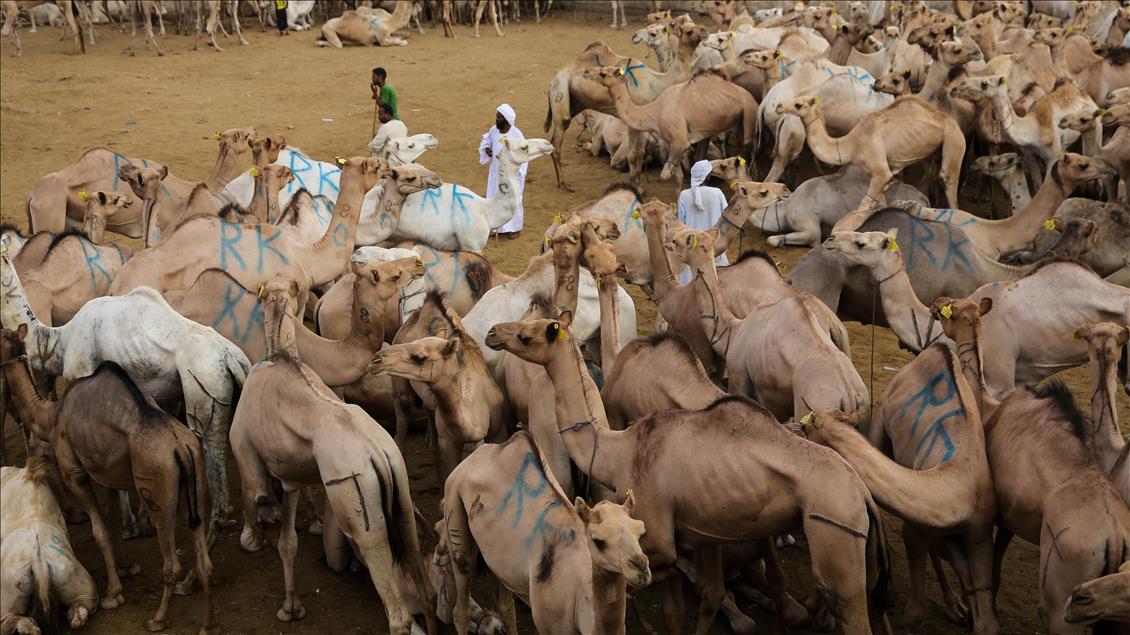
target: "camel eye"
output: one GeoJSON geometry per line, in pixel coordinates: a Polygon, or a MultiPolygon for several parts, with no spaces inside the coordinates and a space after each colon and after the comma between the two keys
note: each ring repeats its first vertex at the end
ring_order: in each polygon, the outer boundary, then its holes
{"type": "Polygon", "coordinates": [[[768,191],[767,189],[763,189],[759,191],[759,194],[762,196],[767,196],[769,192],[768,191]]]}
{"type": "Polygon", "coordinates": [[[858,240],[856,242],[857,247],[861,249],[865,247],[866,245],[864,241],[858,240]]]}
{"type": "Polygon", "coordinates": [[[417,353],[414,353],[410,356],[412,361],[418,364],[424,363],[427,359],[425,355],[417,353]]]}
{"type": "Polygon", "coordinates": [[[517,337],[520,342],[524,345],[529,345],[533,339],[529,336],[520,334],[517,337]]]}
{"type": "Polygon", "coordinates": [[[602,551],[606,549],[606,543],[604,539],[593,538],[592,541],[594,546],[595,546],[602,551]]]}

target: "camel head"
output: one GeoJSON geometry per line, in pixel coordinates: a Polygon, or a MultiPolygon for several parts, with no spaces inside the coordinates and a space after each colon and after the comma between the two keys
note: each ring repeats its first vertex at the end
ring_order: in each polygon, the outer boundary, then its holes
{"type": "Polygon", "coordinates": [[[285,138],[276,139],[271,137],[266,137],[254,136],[249,141],[252,154],[252,161],[254,166],[263,167],[276,161],[282,149],[286,148],[286,143],[285,138]]]}
{"type": "Polygon", "coordinates": [[[103,243],[108,218],[120,210],[128,208],[132,205],[133,199],[125,195],[99,191],[91,195],[88,195],[86,201],[87,206],[85,216],[80,230],[90,240],[96,244],[103,243]]]}
{"type": "Polygon", "coordinates": [[[432,171],[422,166],[415,164],[407,164],[391,168],[387,177],[396,183],[397,192],[402,195],[407,195],[429,189],[435,189],[442,185],[442,179],[432,171]]]}
{"type": "Polygon", "coordinates": [[[979,303],[966,298],[956,299],[945,297],[938,297],[930,307],[931,316],[939,323],[947,337],[955,341],[979,341],[980,325],[980,318],[989,313],[993,305],[992,299],[987,297],[981,298],[979,303]]]}
{"type": "Polygon", "coordinates": [[[574,508],[584,525],[594,566],[607,574],[623,576],[632,587],[639,588],[647,586],[651,580],[649,562],[640,545],[640,540],[645,532],[644,523],[631,517],[635,502],[633,493],[629,490],[625,503],[621,506],[608,501],[602,501],[590,508],[581,496],[575,499],[574,508]]]}
{"type": "MultiPolygon", "coordinates": [[[[1089,349],[1089,355],[1093,364],[1097,362],[1100,367],[1105,368],[1116,367],[1130,338],[1130,326],[1116,324],[1111,322],[1083,325],[1072,334],[1075,339],[1081,339],[1086,341],[1089,349]]],[[[1126,578],[1130,582],[1130,574],[1126,578]]]]}
{"type": "Polygon", "coordinates": [[[560,224],[548,238],[548,247],[553,251],[553,260],[555,268],[571,268],[578,258],[583,247],[582,242],[582,229],[586,219],[577,215],[573,215],[560,224]]]}
{"type": "Polygon", "coordinates": [[[281,164],[270,163],[252,172],[253,176],[257,174],[263,179],[266,184],[268,191],[277,192],[284,188],[294,180],[294,174],[290,168],[281,164]]]}
{"type": "Polygon", "coordinates": [[[670,231],[664,248],[671,252],[675,258],[689,266],[694,273],[708,273],[715,272],[714,233],[710,231],[699,231],[684,227],[679,227],[670,231]]]}
{"type": "Polygon", "coordinates": [[[622,264],[617,260],[615,245],[611,242],[601,237],[595,225],[586,223],[582,229],[582,237],[584,248],[580,256],[582,264],[598,279],[603,276],[627,273],[622,264]]]}
{"type": "Polygon", "coordinates": [[[1120,617],[1125,620],[1130,614],[1130,562],[1124,562],[1119,568],[1117,573],[1097,578],[1083,583],[1077,586],[1067,601],[1064,612],[1064,621],[1073,624],[1091,624],[1108,617],[1120,617]]]}
{"type": "Polygon", "coordinates": [[[701,46],[719,51],[724,51],[729,50],[732,44],[735,33],[732,31],[719,31],[708,35],[703,40],[701,46]]]}
{"type": "Polygon", "coordinates": [[[686,51],[694,51],[704,39],[708,37],[708,32],[705,26],[697,25],[689,21],[676,21],[672,26],[672,33],[677,37],[679,49],[686,51]]]}
{"type": "Polygon", "coordinates": [[[550,141],[543,139],[535,138],[519,140],[503,137],[501,141],[503,148],[500,152],[500,156],[508,154],[511,161],[519,164],[529,162],[540,157],[549,155],[553,153],[554,147],[550,141]]]}
{"type": "Polygon", "coordinates": [[[27,354],[24,342],[28,329],[27,324],[20,324],[15,330],[5,328],[0,331],[0,360],[7,362],[21,357],[27,354]]]}
{"type": "Polygon", "coordinates": [[[216,133],[211,137],[215,140],[218,141],[221,147],[221,154],[225,155],[231,153],[239,155],[244,153],[251,149],[251,141],[256,135],[256,131],[252,128],[233,128],[220,133],[216,133]]]}
{"type": "Polygon", "coordinates": [[[649,46],[654,47],[660,44],[666,37],[670,29],[670,25],[657,23],[651,23],[646,26],[637,30],[633,33],[632,40],[633,44],[649,46]]]}
{"type": "Polygon", "coordinates": [[[869,24],[846,22],[839,26],[837,31],[839,35],[846,37],[849,43],[854,47],[871,35],[873,31],[869,24]]]}
{"type": "Polygon", "coordinates": [[[802,14],[801,19],[802,24],[819,32],[826,40],[831,41],[834,37],[837,30],[842,20],[833,6],[822,6],[824,7],[809,8],[802,14]]]}
{"type": "Polygon", "coordinates": [[[1065,41],[1070,29],[1073,30],[1072,27],[1051,27],[1038,30],[1033,34],[1033,40],[1038,43],[1043,44],[1053,49],[1061,44],[1065,41]]]}
{"type": "Polygon", "coordinates": [[[423,277],[426,272],[423,261],[418,256],[385,261],[376,261],[362,262],[357,259],[351,259],[351,270],[356,276],[353,287],[354,305],[359,309],[358,322],[367,323],[371,319],[380,319],[378,315],[369,316],[374,313],[382,312],[387,302],[392,298],[397,296],[402,288],[413,280],[423,277]]]}
{"type": "Polygon", "coordinates": [[[585,69],[581,75],[586,79],[592,81],[609,88],[625,81],[624,70],[622,67],[609,66],[601,66],[599,67],[590,67],[585,69]]]}
{"type": "Polygon", "coordinates": [[[743,157],[738,156],[724,159],[711,160],[711,175],[720,178],[733,186],[735,190],[738,184],[749,180],[747,165],[747,160],[743,157]]]}
{"type": "Polygon", "coordinates": [[[672,11],[669,9],[664,11],[658,11],[646,14],[645,18],[646,22],[649,26],[653,25],[669,23],[672,18],[672,11]]]}
{"type": "Polygon", "coordinates": [[[707,16],[718,26],[722,26],[729,23],[736,16],[737,12],[735,4],[735,0],[702,0],[696,5],[692,3],[692,10],[701,15],[707,16]]]}
{"type": "Polygon", "coordinates": [[[381,178],[388,176],[389,170],[387,165],[383,160],[363,157],[354,157],[350,158],[337,158],[336,163],[341,169],[341,177],[342,189],[345,189],[345,182],[360,179],[360,188],[363,192],[367,192],[375,187],[381,178]]]}
{"type": "Polygon", "coordinates": [[[422,133],[401,138],[392,139],[387,142],[385,151],[390,163],[394,165],[412,163],[428,150],[439,146],[438,141],[432,134],[422,133]]]}
{"type": "Polygon", "coordinates": [[[1082,132],[1086,132],[1092,130],[1101,117],[1106,111],[1103,109],[1096,109],[1086,108],[1065,116],[1059,121],[1058,126],[1061,129],[1070,129],[1082,132]]]}
{"type": "Polygon", "coordinates": [[[743,225],[748,218],[759,210],[765,210],[775,203],[787,199],[791,194],[786,185],[779,183],[773,183],[747,181],[730,183],[734,193],[727,208],[726,213],[728,220],[736,225],[743,225]]]}
{"type": "Polygon", "coordinates": [[[141,168],[132,164],[127,164],[120,167],[118,176],[122,180],[127,182],[135,195],[146,201],[155,201],[161,190],[163,180],[168,174],[168,166],[162,166],[158,169],[148,168],[141,168]]]}
{"type": "Polygon", "coordinates": [[[1050,28],[1063,27],[1063,20],[1055,16],[1037,12],[1034,12],[1027,16],[1026,28],[1033,30],[1040,30],[1050,28]]]}
{"type": "Polygon", "coordinates": [[[374,354],[366,370],[371,374],[386,374],[396,377],[427,383],[455,379],[461,371],[461,361],[464,356],[464,346],[460,337],[457,335],[446,338],[429,336],[410,342],[388,346],[374,354]]]}
{"type": "Polygon", "coordinates": [[[994,98],[1000,94],[1007,94],[1007,80],[1000,74],[980,77],[970,77],[960,81],[951,88],[949,92],[951,97],[968,100],[975,103],[985,98],[994,98]]]}
{"type": "Polygon", "coordinates": [[[258,301],[262,307],[263,324],[267,342],[267,358],[284,351],[297,359],[297,347],[295,329],[302,328],[301,323],[294,324],[302,318],[296,318],[300,296],[305,291],[298,281],[287,278],[281,274],[277,274],[258,288],[258,301]]]}
{"type": "Polygon", "coordinates": [[[558,319],[539,319],[496,323],[489,331],[485,339],[485,345],[494,350],[507,351],[526,361],[543,366],[550,364],[564,345],[575,348],[576,344],[569,329],[573,318],[572,312],[566,311],[561,313],[558,319]]]}
{"type": "Polygon", "coordinates": [[[656,199],[654,199],[643,204],[638,207],[639,215],[643,221],[645,226],[657,226],[665,233],[668,222],[676,218],[676,210],[675,206],[656,199]]]}
{"type": "Polygon", "coordinates": [[[1108,105],[1112,107],[1117,105],[1130,103],[1130,87],[1122,87],[1108,92],[1105,98],[1108,105]]]}
{"type": "Polygon", "coordinates": [[[1019,25],[1023,24],[1024,17],[1027,12],[1026,3],[1020,2],[996,2],[992,10],[1000,21],[1006,25],[1013,24],[1019,25]]]}
{"type": "Polygon", "coordinates": [[[897,69],[890,72],[876,80],[873,85],[873,89],[878,92],[881,92],[897,96],[905,95],[910,93],[910,80],[912,73],[910,69],[900,70],[897,69]]]}
{"type": "Polygon", "coordinates": [[[972,167],[976,171],[986,175],[997,176],[1005,173],[1011,170],[1020,168],[1020,160],[1018,154],[1013,152],[1008,152],[995,155],[990,155],[979,157],[973,162],[972,167]]]}
{"type": "Polygon", "coordinates": [[[778,49],[753,51],[752,50],[744,51],[740,56],[741,61],[748,65],[765,70],[773,67],[782,61],[783,53],[778,49]]]}
{"type": "Polygon", "coordinates": [[[907,43],[919,45],[933,56],[936,51],[938,46],[949,37],[949,28],[939,24],[926,24],[911,31],[907,36],[907,43]]]}
{"type": "Polygon", "coordinates": [[[838,254],[845,262],[866,267],[873,271],[900,268],[902,260],[896,240],[898,232],[897,228],[892,228],[887,233],[875,231],[868,232],[842,231],[833,232],[823,243],[823,249],[838,254]]]}
{"type": "Polygon", "coordinates": [[[1073,153],[1065,153],[1055,166],[1053,175],[1058,177],[1065,191],[1069,193],[1074,190],[1077,185],[1084,182],[1103,178],[1117,174],[1116,170],[1108,163],[1101,159],[1087,157],[1073,153]]]}
{"type": "Polygon", "coordinates": [[[870,34],[862,39],[857,43],[855,45],[856,50],[865,54],[875,54],[885,49],[886,45],[881,38],[873,34],[870,34]]]}
{"type": "Polygon", "coordinates": [[[983,58],[981,50],[970,38],[963,42],[951,41],[941,43],[938,49],[938,59],[949,66],[960,66],[972,61],[978,61],[983,58]]]}
{"type": "Polygon", "coordinates": [[[825,429],[836,426],[845,426],[856,429],[863,419],[859,412],[846,413],[839,410],[819,410],[810,412],[799,419],[799,426],[801,434],[814,443],[825,444],[826,438],[825,429]]]}
{"type": "Polygon", "coordinates": [[[822,116],[819,106],[820,102],[818,97],[807,95],[803,95],[777,104],[775,110],[778,115],[793,115],[798,117],[807,125],[818,117],[822,116]]]}
{"type": "Polygon", "coordinates": [[[854,23],[868,23],[870,18],[867,4],[861,1],[854,0],[848,4],[847,21],[854,23]]]}
{"type": "Polygon", "coordinates": [[[1130,101],[1126,101],[1112,106],[1101,115],[1101,119],[1104,126],[1110,127],[1117,126],[1130,126],[1130,101]]]}

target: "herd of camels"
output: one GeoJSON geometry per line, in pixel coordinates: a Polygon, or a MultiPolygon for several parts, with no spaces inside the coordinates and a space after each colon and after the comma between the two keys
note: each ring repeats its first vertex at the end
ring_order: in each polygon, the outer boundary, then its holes
{"type": "MultiPolygon", "coordinates": [[[[1051,634],[1130,630],[1130,448],[1119,426],[1118,391],[1130,392],[1130,8],[1111,2],[994,1],[798,3],[770,10],[735,0],[689,2],[695,15],[656,10],[632,39],[653,53],[657,68],[594,42],[549,79],[544,139],[501,140],[498,192],[485,198],[418,163],[439,141],[428,133],[391,140],[378,156],[315,160],[277,136],[247,127],[218,132],[216,165],[202,182],[181,179],[162,163],[98,147],[36,181],[26,197],[28,229],[0,226],[0,416],[18,421],[27,450],[24,466],[1,469],[0,633],[30,635],[63,623],[75,630],[124,604],[122,578],[140,573],[122,541],[155,531],[161,555],[162,596],[146,630],[167,630],[173,595],[203,594],[200,633],[220,633],[210,552],[240,517],[239,548],[257,553],[277,528],[285,594],[275,616],[285,623],[305,618],[296,568],[298,507],[311,505],[330,570],[367,569],[393,633],[517,633],[516,595],[542,633],[624,633],[637,590],[660,586],[665,630],[686,631],[684,581],[697,600],[696,634],[709,632],[719,610],[736,634],[756,631],[744,600],[770,613],[778,628],[892,633],[891,517],[898,519],[910,574],[898,630],[919,633],[932,613],[926,591],[929,561],[952,629],[990,635],[1005,632],[996,598],[1002,586],[1034,586],[1039,605],[1024,607],[1051,634]],[[629,174],[584,205],[557,213],[524,272],[510,276],[482,255],[491,234],[515,215],[521,165],[549,156],[560,188],[570,188],[560,150],[573,121],[590,139],[583,148],[629,174]],[[674,204],[646,196],[637,183],[645,169],[680,183],[694,159],[706,159],[730,203],[710,230],[677,221],[674,204]],[[886,326],[913,355],[878,396],[854,361],[846,321],[886,326]],[[438,508],[419,509],[409,477],[407,439],[420,427],[428,432],[441,499],[438,508]],[[749,225],[771,246],[805,249],[787,278],[765,252],[750,249],[724,267],[715,256],[740,250],[749,225]],[[1015,536],[1040,548],[1038,577],[1002,580],[1002,559],[1015,536]],[[71,547],[68,527],[89,522],[107,580],[97,583],[71,547]],[[635,302],[621,283],[637,285],[657,306],[656,334],[641,338],[635,302]],[[812,577],[788,581],[778,550],[801,540],[812,577]],[[1092,376],[1090,402],[1081,407],[1056,373],[1080,366],[1092,376]],[[498,581],[490,609],[471,597],[480,576],[498,581]],[[990,216],[964,211],[980,184],[989,192],[990,216]],[[175,541],[181,523],[191,529],[191,567],[175,541]],[[825,175],[798,176],[812,162],[825,175]]],[[[324,44],[405,44],[395,32],[430,12],[449,28],[455,12],[516,17],[520,1],[442,2],[349,8],[323,25],[324,44]]],[[[172,3],[58,0],[81,45],[95,14],[138,12],[154,48],[151,18],[172,3]]],[[[200,4],[212,43],[223,10],[238,28],[239,1],[200,4]]],[[[7,31],[21,8],[6,0],[7,31]]]]}

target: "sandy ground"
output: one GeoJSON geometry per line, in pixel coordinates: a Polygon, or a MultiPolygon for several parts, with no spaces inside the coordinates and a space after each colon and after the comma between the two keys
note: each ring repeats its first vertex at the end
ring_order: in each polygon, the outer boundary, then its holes
{"type": "MultiPolygon", "coordinates": [[[[441,33],[413,34],[407,48],[318,49],[313,46],[317,32],[293,33],[286,39],[248,27],[248,48],[224,39],[225,52],[192,51],[192,38],[172,36],[160,40],[166,56],[160,59],[144,51],[143,40],[102,27],[96,44],[85,57],[70,54],[71,44],[50,27],[24,37],[24,58],[11,59],[11,41],[0,43],[0,217],[25,227],[24,197],[36,178],[70,163],[87,147],[104,145],[127,154],[161,161],[182,177],[203,179],[215,160],[214,131],[251,125],[279,136],[317,158],[365,153],[373,113],[367,83],[372,66],[385,66],[399,92],[401,114],[411,133],[431,132],[441,143],[421,161],[448,181],[485,191],[486,170],[477,164],[477,146],[499,103],[510,102],[519,114],[517,123],[528,137],[541,137],[546,105],[545,88],[553,72],[592,41],[603,40],[625,54],[644,55],[645,51],[630,44],[630,31],[611,31],[604,20],[574,21],[566,13],[538,26],[530,22],[506,27],[506,38],[472,39],[469,27],[459,27],[457,40],[441,38],[441,33]]],[[[302,534],[297,565],[298,588],[308,616],[299,623],[283,624],[273,617],[283,595],[281,567],[273,549],[251,556],[237,549],[237,531],[229,530],[215,551],[214,593],[222,626],[231,633],[386,633],[383,610],[365,573],[335,575],[323,565],[319,540],[302,534]]],[[[523,270],[553,214],[595,197],[621,177],[606,162],[575,150],[576,128],[568,136],[564,153],[572,194],[555,189],[551,161],[546,157],[530,165],[525,197],[527,230],[518,241],[491,242],[485,254],[510,274],[523,270]]],[[[85,632],[93,634],[143,632],[142,622],[155,610],[160,592],[160,562],[154,538],[128,542],[127,551],[142,562],[143,574],[125,581],[125,607],[96,615],[85,632]]],[[[1006,634],[1039,631],[1036,594],[1038,551],[1016,540],[1009,552],[997,609],[1006,634]]],[[[416,437],[410,452],[414,497],[429,519],[437,517],[438,489],[424,439],[416,437]]],[[[880,395],[895,371],[911,359],[887,329],[874,331],[874,394],[880,395]]],[[[896,520],[887,524],[895,558],[895,632],[906,631],[900,616],[909,580],[896,520]]],[[[202,624],[200,595],[173,600],[170,633],[192,633],[202,624]]],[[[103,567],[86,526],[71,529],[81,559],[104,587],[103,567]]],[[[866,380],[871,367],[872,329],[851,323],[854,360],[866,380]]],[[[799,548],[787,550],[790,589],[801,596],[810,588],[806,557],[799,548]]],[[[928,583],[932,604],[924,633],[956,633],[966,630],[945,621],[932,574],[928,583]]],[[[1082,404],[1089,398],[1090,371],[1084,367],[1064,375],[1082,404]]],[[[642,330],[651,331],[655,307],[634,289],[642,330]]],[[[643,182],[650,195],[673,201],[675,187],[656,182],[653,172],[643,182]]],[[[787,272],[803,251],[767,249],[787,272]]],[[[658,626],[657,592],[642,593],[646,614],[658,626]]],[[[522,631],[533,631],[526,611],[520,610],[522,631]]],[[[8,448],[19,444],[13,425],[8,426],[8,448]]],[[[757,611],[754,618],[771,629],[770,617],[757,611]]],[[[629,616],[629,632],[642,632],[638,622],[629,616]]],[[[1123,422],[1130,418],[1123,398],[1119,409],[1123,422]]],[[[719,619],[712,632],[729,632],[719,619]]],[[[765,247],[757,231],[752,232],[756,246],[765,247]]]]}

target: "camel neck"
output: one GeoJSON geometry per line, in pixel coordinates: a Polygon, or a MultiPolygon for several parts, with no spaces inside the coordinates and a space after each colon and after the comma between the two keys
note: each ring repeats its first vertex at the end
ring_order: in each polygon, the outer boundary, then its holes
{"type": "Polygon", "coordinates": [[[611,372],[616,359],[620,351],[620,343],[618,282],[616,274],[596,275],[600,316],[601,340],[601,372],[606,376],[611,372]]]}
{"type": "Polygon", "coordinates": [[[929,66],[926,77],[917,95],[921,98],[933,104],[937,104],[941,98],[951,71],[953,67],[940,61],[936,61],[929,66]]]}
{"type": "Polygon", "coordinates": [[[853,47],[847,36],[843,34],[837,34],[833,40],[827,54],[827,59],[831,62],[838,65],[846,65],[853,47]]]}
{"type": "MultiPolygon", "coordinates": [[[[492,229],[500,227],[509,222],[517,211],[518,203],[517,195],[523,190],[518,177],[520,172],[521,164],[513,161],[509,150],[503,147],[498,156],[498,177],[499,185],[496,192],[488,200],[486,212],[488,224],[492,229]]],[[[453,189],[452,196],[456,196],[453,189]]]]}
{"type": "Polygon", "coordinates": [[[981,329],[979,321],[974,328],[967,330],[963,328],[960,336],[953,339],[962,374],[968,385],[972,390],[978,413],[982,421],[988,418],[989,412],[985,409],[991,407],[994,411],[997,404],[991,404],[987,401],[987,388],[984,380],[982,363],[983,359],[981,339],[981,329]]]}
{"type": "Polygon", "coordinates": [[[1012,209],[1014,214],[1028,206],[1032,199],[1025,176],[1019,167],[1020,166],[1016,166],[992,175],[998,178],[1002,186],[1009,195],[1012,209]]]}
{"type": "Polygon", "coordinates": [[[629,128],[639,131],[648,132],[655,129],[653,112],[655,102],[641,106],[634,103],[629,94],[626,81],[616,81],[608,89],[612,97],[616,114],[629,128]]]}
{"type": "Polygon", "coordinates": [[[263,223],[270,223],[277,220],[277,192],[275,198],[276,203],[275,206],[276,214],[272,217],[269,203],[270,195],[267,189],[265,176],[260,172],[258,176],[253,175],[253,195],[247,209],[249,213],[263,223]]]}
{"type": "Polygon", "coordinates": [[[1096,122],[1090,129],[1081,133],[1083,154],[1088,157],[1095,158],[1101,158],[1103,147],[1102,148],[1103,128],[1101,122],[1096,122]]]}
{"type": "Polygon", "coordinates": [[[554,400],[557,429],[572,461],[590,478],[621,492],[625,487],[621,470],[631,465],[631,450],[635,441],[630,439],[631,431],[610,431],[598,394],[575,342],[570,334],[567,341],[557,345],[557,353],[545,368],[554,388],[554,400]]]}
{"type": "Polygon", "coordinates": [[[39,391],[32,378],[28,364],[19,359],[6,360],[2,370],[2,375],[9,388],[15,412],[21,421],[30,427],[33,434],[45,442],[49,441],[51,415],[55,402],[44,397],[39,391]]]}
{"type": "Polygon", "coordinates": [[[211,173],[203,182],[209,191],[213,193],[220,193],[239,173],[237,166],[240,154],[234,151],[225,143],[221,142],[218,152],[217,158],[211,173]]]}
{"type": "Polygon", "coordinates": [[[733,329],[738,319],[733,315],[721,296],[716,267],[712,260],[708,268],[697,272],[692,283],[704,331],[714,351],[724,360],[728,354],[733,329]]]}
{"type": "MultiPolygon", "coordinates": [[[[717,237],[714,243],[714,255],[718,256],[726,252],[730,244],[740,233],[742,228],[755,210],[750,206],[734,200],[723,212],[715,226],[717,230],[717,237]]],[[[783,201],[778,200],[769,205],[782,205],[783,201]]],[[[749,181],[748,176],[743,180],[749,181]]]]}
{"type": "MultiPolygon", "coordinates": [[[[1046,220],[1053,215],[1074,187],[1068,183],[1061,184],[1054,175],[1048,175],[1028,204],[1008,218],[989,224],[998,227],[999,237],[1005,239],[1011,237],[1014,243],[1000,245],[1001,253],[1006,253],[1017,250],[1028,244],[1034,236],[1038,234],[1046,220]]],[[[1053,166],[1053,170],[1058,170],[1058,166],[1053,166]]]]}
{"type": "Polygon", "coordinates": [[[577,253],[568,254],[565,250],[571,248],[567,246],[557,246],[554,250],[553,260],[554,276],[554,302],[556,310],[560,311],[567,310],[575,313],[577,308],[579,289],[579,279],[580,273],[577,253]]]}
{"type": "Polygon", "coordinates": [[[1126,441],[1122,436],[1118,425],[1115,396],[1117,387],[1117,372],[1114,364],[1109,364],[1101,352],[1092,350],[1090,355],[1093,373],[1092,384],[1091,410],[1093,426],[1091,445],[1104,472],[1109,472],[1118,458],[1126,441]]]}
{"type": "Polygon", "coordinates": [[[322,238],[312,245],[295,245],[296,257],[300,259],[310,279],[310,287],[317,287],[334,280],[345,272],[347,262],[354,249],[357,229],[364,197],[366,193],[360,167],[347,165],[342,168],[339,195],[333,207],[333,215],[322,238]]]}
{"type": "Polygon", "coordinates": [[[1039,124],[1031,113],[1024,116],[1017,115],[1008,99],[1007,91],[999,90],[991,98],[992,108],[1001,126],[1005,139],[1018,146],[1025,147],[1030,147],[1038,143],[1039,135],[1039,124]]]}
{"type": "Polygon", "coordinates": [[[35,367],[50,374],[61,375],[63,370],[63,349],[60,334],[61,328],[48,327],[38,320],[28,302],[27,297],[12,264],[5,256],[0,269],[3,273],[0,282],[0,320],[6,327],[14,329],[21,325],[28,326],[28,334],[24,339],[30,360],[35,367]]]}
{"type": "Polygon", "coordinates": [[[843,138],[833,138],[827,131],[824,118],[821,113],[813,113],[804,120],[809,146],[818,160],[831,165],[842,165],[852,160],[850,152],[845,159],[844,150],[841,146],[843,138]]]}
{"type": "Polygon", "coordinates": [[[312,332],[304,325],[295,324],[294,329],[300,359],[319,376],[326,385],[332,387],[352,384],[364,376],[368,365],[374,353],[380,350],[381,341],[374,345],[372,339],[353,330],[346,338],[339,340],[326,339],[312,332]]]}
{"type": "Polygon", "coordinates": [[[681,286],[674,274],[663,244],[663,236],[666,232],[666,223],[644,222],[644,229],[647,243],[653,290],[658,301],[662,302],[664,298],[675,291],[681,286]]]}
{"type": "Polygon", "coordinates": [[[594,561],[592,567],[592,588],[593,630],[594,635],[622,635],[624,631],[624,625],[626,613],[627,582],[623,575],[610,573],[600,570],[594,561]]]}
{"type": "Polygon", "coordinates": [[[901,256],[896,254],[894,258],[884,258],[883,262],[872,270],[884,312],[891,329],[902,342],[916,352],[921,352],[935,340],[943,336],[941,327],[931,317],[929,308],[922,304],[916,294],[903,264],[901,256]]]}

